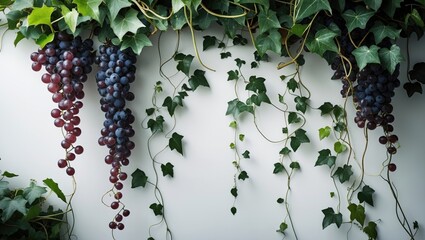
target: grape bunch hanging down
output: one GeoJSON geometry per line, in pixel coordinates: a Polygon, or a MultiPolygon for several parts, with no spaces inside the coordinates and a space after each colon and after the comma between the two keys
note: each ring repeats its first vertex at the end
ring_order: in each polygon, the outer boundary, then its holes
{"type": "Polygon", "coordinates": [[[130,83],[134,82],[136,68],[135,64],[137,59],[135,54],[130,49],[120,50],[119,47],[112,45],[101,45],[99,48],[99,54],[96,58],[96,62],[99,66],[100,70],[97,72],[96,76],[98,91],[101,96],[100,102],[102,111],[105,112],[105,118],[98,143],[109,148],[109,153],[105,158],[105,162],[111,166],[109,180],[113,185],[112,191],[115,199],[110,206],[113,210],[120,208],[120,210],[109,224],[110,229],[124,229],[124,224],[121,222],[124,217],[129,215],[130,211],[124,207],[121,201],[122,195],[123,181],[127,179],[127,173],[122,170],[122,166],[128,165],[131,151],[136,145],[130,139],[135,133],[131,125],[135,119],[130,109],[126,107],[126,101],[130,101],[134,99],[134,95],[130,90],[130,83]]]}
{"type": "Polygon", "coordinates": [[[54,119],[54,125],[63,129],[64,138],[61,143],[62,148],[65,149],[65,157],[59,160],[57,164],[61,168],[66,168],[66,173],[72,177],[76,170],[71,166],[71,162],[76,159],[76,155],[83,153],[83,147],[79,145],[75,146],[77,138],[81,133],[81,129],[77,126],[81,123],[78,114],[83,105],[80,100],[84,97],[83,84],[87,80],[87,76],[92,70],[91,66],[94,61],[93,50],[93,42],[90,38],[83,41],[81,37],[74,37],[64,32],[60,32],[55,35],[55,39],[37,52],[33,52],[30,57],[33,62],[31,67],[35,71],[40,71],[44,65],[46,72],[42,75],[41,79],[43,83],[47,84],[48,91],[52,93],[52,101],[58,105],[51,111],[51,115],[54,119]]]}

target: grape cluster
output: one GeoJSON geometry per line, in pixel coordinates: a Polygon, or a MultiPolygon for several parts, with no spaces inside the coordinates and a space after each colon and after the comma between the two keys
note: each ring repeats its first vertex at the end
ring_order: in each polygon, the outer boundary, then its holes
{"type": "Polygon", "coordinates": [[[75,174],[75,169],[71,166],[70,162],[75,160],[76,156],[82,153],[84,149],[81,145],[74,146],[78,136],[81,134],[81,129],[77,126],[81,123],[78,114],[84,103],[80,101],[84,96],[83,83],[87,81],[87,76],[92,70],[91,66],[94,61],[93,52],[93,42],[90,38],[83,41],[81,37],[74,37],[64,32],[60,32],[55,35],[54,40],[38,51],[32,53],[30,57],[33,62],[31,67],[35,71],[40,71],[44,65],[46,72],[42,75],[41,79],[43,83],[47,84],[48,91],[52,93],[52,100],[59,106],[51,111],[51,115],[54,119],[54,125],[63,129],[64,138],[60,144],[66,153],[65,158],[60,159],[57,164],[61,168],[66,168],[66,173],[71,176],[75,174]]]}
{"type": "Polygon", "coordinates": [[[397,142],[398,137],[392,134],[393,128],[392,123],[394,122],[393,107],[391,104],[391,100],[395,93],[394,89],[400,86],[400,82],[398,78],[399,72],[398,68],[392,75],[379,64],[369,64],[356,74],[357,84],[354,89],[355,95],[353,99],[357,104],[357,109],[356,116],[354,120],[360,128],[366,127],[371,130],[373,130],[378,126],[382,126],[386,135],[379,138],[379,142],[383,144],[387,144],[387,149],[390,154],[396,154],[396,148],[393,144],[397,142]]]}
{"type": "MultiPolygon", "coordinates": [[[[101,45],[99,48],[99,54],[96,58],[96,62],[99,66],[100,70],[97,72],[96,76],[98,91],[101,96],[100,102],[102,111],[105,112],[105,118],[98,143],[102,146],[107,146],[109,149],[109,153],[105,158],[105,162],[109,165],[111,165],[109,181],[114,184],[113,191],[115,200],[109,205],[113,209],[117,209],[120,207],[122,195],[123,181],[127,179],[127,173],[122,170],[122,166],[128,165],[131,151],[136,145],[130,139],[135,133],[131,125],[135,119],[130,109],[126,107],[126,101],[130,101],[134,99],[134,95],[130,90],[130,83],[134,82],[136,68],[135,64],[137,59],[135,54],[129,49],[121,50],[117,46],[111,45],[101,45]]],[[[124,227],[122,220],[123,216],[128,216],[130,210],[122,208],[120,211],[109,224],[109,228],[122,230],[124,227]]]]}

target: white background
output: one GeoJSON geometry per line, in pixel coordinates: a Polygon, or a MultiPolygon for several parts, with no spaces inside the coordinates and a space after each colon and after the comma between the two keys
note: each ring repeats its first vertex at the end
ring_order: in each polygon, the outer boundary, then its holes
{"type": "MultiPolygon", "coordinates": [[[[239,131],[247,137],[240,145],[241,151],[248,149],[251,153],[251,158],[242,162],[242,168],[248,172],[249,180],[238,182],[239,194],[235,204],[239,211],[234,217],[230,212],[234,199],[230,194],[235,170],[232,164],[235,155],[228,145],[233,141],[234,133],[228,126],[234,118],[225,115],[227,102],[234,99],[233,82],[227,82],[227,71],[236,69],[234,58],[238,57],[248,62],[242,71],[245,77],[253,75],[265,78],[270,99],[277,104],[277,94],[284,91],[286,83],[282,83],[279,76],[291,73],[293,68],[276,71],[277,63],[289,60],[272,54],[270,61],[251,71],[249,66],[253,58],[253,46],[229,47],[232,57],[220,60],[220,50],[213,49],[200,53],[204,63],[217,71],[207,71],[195,58],[191,70],[204,69],[211,88],[200,88],[184,100],[185,107],[176,111],[177,126],[175,130],[183,136],[184,156],[168,149],[156,158],[161,163],[171,162],[174,166],[174,178],[160,177],[160,187],[164,195],[166,216],[175,240],[283,239],[283,235],[276,231],[286,215],[283,205],[277,204],[276,199],[284,196],[287,186],[287,176],[271,174],[283,144],[272,144],[263,139],[254,126],[252,115],[245,114],[239,121],[239,131]]],[[[26,186],[31,178],[41,183],[44,178],[53,178],[67,195],[72,192],[72,180],[56,163],[64,154],[60,144],[62,137],[60,129],[54,127],[50,112],[55,106],[47,89],[40,79],[42,72],[32,72],[29,55],[38,48],[31,42],[23,40],[16,49],[13,45],[14,35],[10,32],[5,35],[0,56],[1,75],[0,100],[1,117],[0,122],[0,169],[20,174],[19,178],[9,180],[13,186],[26,186]]],[[[293,158],[300,163],[302,169],[293,176],[288,202],[299,239],[368,239],[357,227],[344,224],[338,230],[334,224],[322,231],[323,208],[336,207],[337,199],[329,196],[336,191],[327,166],[313,167],[319,151],[325,148],[333,149],[334,139],[319,140],[318,129],[331,124],[330,118],[320,116],[320,111],[308,109],[305,129],[312,143],[302,145],[293,158]]],[[[80,113],[82,134],[76,142],[84,146],[85,152],[74,161],[76,171],[77,191],[73,200],[73,208],[76,220],[74,229],[75,239],[112,239],[108,224],[116,213],[101,203],[102,196],[112,187],[108,180],[110,167],[103,162],[108,150],[97,143],[103,121],[94,74],[85,85],[84,107],[80,113]]],[[[396,120],[394,126],[400,140],[400,147],[393,160],[397,165],[397,171],[391,175],[410,223],[417,219],[421,228],[425,228],[425,193],[423,185],[425,178],[424,122],[425,118],[424,104],[425,96],[416,94],[410,99],[400,86],[393,101],[396,120]]],[[[131,164],[123,169],[130,175],[137,167],[146,172],[150,180],[154,180],[152,162],[147,153],[147,140],[151,131],[142,128],[146,108],[150,108],[154,83],[161,80],[164,84],[164,93],[159,96],[158,105],[162,104],[163,98],[172,94],[166,79],[159,76],[158,46],[164,61],[172,55],[176,42],[175,33],[165,33],[158,44],[157,37],[151,38],[155,46],[145,48],[138,59],[137,80],[131,87],[137,99],[129,104],[136,116],[134,141],[137,145],[131,157],[131,164]]],[[[378,176],[386,157],[384,147],[376,141],[383,131],[378,129],[369,133],[369,145],[365,160],[366,183],[375,189],[375,207],[366,206],[367,220],[378,221],[379,239],[408,239],[395,217],[395,202],[386,183],[378,176]]],[[[125,183],[123,201],[132,214],[124,220],[126,230],[114,232],[117,240],[148,239],[149,227],[159,221],[148,206],[155,201],[152,187],[132,189],[130,189],[131,176],[125,183]]],[[[341,82],[329,80],[332,75],[329,65],[316,56],[306,55],[306,64],[301,71],[303,82],[313,94],[309,105],[316,107],[327,101],[337,104],[344,104],[340,94],[341,82]]],[[[282,139],[283,114],[266,105],[262,105],[257,114],[259,127],[271,139],[282,139]]],[[[350,129],[358,162],[360,161],[365,143],[362,131],[353,125],[350,129]]],[[[423,61],[423,42],[412,41],[411,63],[423,61]]],[[[183,32],[179,52],[195,55],[188,32],[183,32]]],[[[165,72],[175,84],[184,78],[176,74],[176,62],[172,61],[164,66],[165,72]]],[[[338,184],[341,193],[344,222],[349,221],[345,195],[347,185],[338,184]]],[[[165,225],[153,226],[151,232],[155,239],[165,239],[165,225]]],[[[152,151],[157,152],[167,141],[158,135],[153,141],[152,151]]],[[[352,160],[355,177],[359,178],[359,168],[356,160],[352,160]]],[[[404,63],[400,78],[403,84],[406,80],[406,67],[404,63]]],[[[198,46],[202,47],[202,35],[215,33],[197,33],[198,46]]],[[[354,113],[351,104],[347,109],[351,124],[354,113]]],[[[62,206],[55,196],[50,195],[49,202],[62,206]]],[[[424,231],[420,230],[416,239],[425,239],[424,231]]],[[[296,239],[288,228],[286,239],[296,239]]],[[[166,118],[168,130],[173,120],[166,118]]],[[[241,98],[246,98],[247,92],[241,92],[241,98]]],[[[108,203],[113,199],[107,196],[104,200],[108,203]]]]}

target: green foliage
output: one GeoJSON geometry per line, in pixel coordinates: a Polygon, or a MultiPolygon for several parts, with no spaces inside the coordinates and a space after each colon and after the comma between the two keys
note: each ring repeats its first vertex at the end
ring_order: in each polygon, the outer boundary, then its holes
{"type": "Polygon", "coordinates": [[[167,176],[167,175],[171,177],[174,177],[174,165],[169,162],[165,163],[167,164],[161,164],[161,168],[163,175],[163,176],[167,176]]]}
{"type": "Polygon", "coordinates": [[[182,155],[183,155],[183,147],[182,142],[183,136],[179,134],[176,132],[174,132],[169,140],[169,146],[171,150],[175,150],[182,155]]]}
{"type": "Polygon", "coordinates": [[[331,128],[328,126],[324,127],[319,129],[319,139],[321,140],[329,136],[331,132],[331,128]]]}
{"type": "Polygon", "coordinates": [[[352,203],[348,206],[348,210],[350,211],[350,220],[353,221],[355,220],[363,227],[365,220],[366,216],[365,214],[365,210],[363,206],[361,205],[357,205],[353,203],[352,203]]]}
{"type": "Polygon", "coordinates": [[[306,44],[307,47],[311,52],[316,53],[321,56],[327,51],[336,52],[338,52],[338,48],[335,41],[335,38],[338,34],[331,30],[326,28],[325,28],[316,32],[315,36],[314,37],[310,37],[306,44]]]}
{"type": "Polygon", "coordinates": [[[243,180],[243,181],[249,178],[249,177],[246,171],[241,171],[239,175],[238,174],[238,179],[243,180]]]}
{"type": "Polygon", "coordinates": [[[133,188],[140,187],[145,187],[147,182],[148,182],[148,178],[145,173],[141,170],[137,168],[131,175],[132,177],[132,182],[131,187],[133,188]]]}
{"type": "Polygon", "coordinates": [[[154,203],[152,204],[151,204],[149,208],[152,210],[155,216],[163,215],[163,206],[162,204],[154,203]]]}
{"type": "Polygon", "coordinates": [[[369,222],[367,226],[363,229],[364,233],[366,233],[368,237],[369,240],[373,240],[377,239],[378,235],[378,233],[376,229],[377,225],[376,223],[371,221],[372,222],[369,222]]]}
{"type": "Polygon", "coordinates": [[[338,178],[342,184],[343,183],[347,181],[349,181],[350,177],[354,174],[353,173],[351,169],[353,167],[350,165],[345,164],[343,167],[338,167],[334,174],[333,175],[334,177],[338,177],[338,178]]]}
{"type": "Polygon", "coordinates": [[[340,213],[335,213],[333,209],[334,208],[328,207],[330,208],[323,209],[322,212],[325,215],[323,220],[322,223],[322,228],[324,229],[328,226],[335,223],[338,228],[341,226],[342,222],[342,214],[340,213]]]}
{"type": "Polygon", "coordinates": [[[346,25],[349,32],[351,32],[355,29],[358,28],[363,29],[365,28],[367,23],[372,16],[374,16],[375,12],[371,10],[366,9],[366,8],[361,6],[357,6],[354,11],[350,9],[350,10],[345,11],[342,15],[342,16],[346,22],[346,25]]]}
{"type": "Polygon", "coordinates": [[[362,46],[356,49],[352,52],[355,58],[357,63],[360,70],[364,68],[368,63],[380,63],[379,55],[378,53],[379,47],[375,45],[373,45],[369,47],[365,46],[362,46]]]}
{"type": "Polygon", "coordinates": [[[331,151],[328,149],[324,149],[320,151],[319,152],[319,156],[315,164],[315,166],[318,166],[327,165],[331,168],[335,163],[336,159],[336,157],[331,155],[331,151]]]}
{"type": "Polygon", "coordinates": [[[275,174],[283,172],[285,169],[284,165],[282,163],[278,162],[274,164],[274,168],[273,173],[275,174]]]}
{"type": "Polygon", "coordinates": [[[298,22],[303,19],[317,13],[322,10],[326,10],[330,12],[331,12],[331,8],[329,3],[328,0],[319,0],[315,1],[307,0],[300,0],[295,10],[295,21],[298,22]]]}
{"type": "Polygon", "coordinates": [[[295,136],[291,136],[291,138],[290,145],[293,151],[296,152],[298,148],[299,148],[302,143],[309,143],[310,141],[307,135],[306,136],[306,131],[300,128],[294,132],[295,134],[295,136]]]}
{"type": "Polygon", "coordinates": [[[362,189],[362,191],[358,192],[357,196],[360,203],[366,202],[367,203],[372,206],[374,206],[373,195],[373,193],[376,191],[370,187],[371,186],[365,185],[362,189]]]}

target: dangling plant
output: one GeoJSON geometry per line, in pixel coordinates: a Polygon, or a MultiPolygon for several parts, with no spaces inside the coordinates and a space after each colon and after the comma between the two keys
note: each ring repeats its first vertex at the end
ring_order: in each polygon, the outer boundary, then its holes
{"type": "Polygon", "coordinates": [[[229,81],[234,81],[235,96],[224,113],[233,117],[229,124],[235,135],[229,145],[235,157],[232,161],[235,168],[234,179],[230,192],[235,201],[230,208],[232,215],[237,213],[236,200],[241,182],[250,178],[242,162],[250,158],[250,151],[243,146],[246,137],[239,127],[242,114],[251,114],[254,128],[271,144],[280,144],[279,158],[274,164],[273,174],[287,175],[285,195],[277,199],[278,204],[284,204],[286,215],[276,230],[284,235],[290,229],[297,240],[296,224],[291,218],[290,195],[292,179],[301,166],[294,156],[303,144],[309,143],[313,133],[306,132],[304,126],[308,121],[307,112],[313,111],[330,120],[330,124],[319,129],[319,140],[327,138],[334,142],[333,146],[319,150],[315,166],[328,166],[336,190],[330,194],[338,199],[337,206],[323,209],[322,229],[334,223],[338,228],[344,223],[342,214],[348,214],[350,226],[356,225],[370,239],[377,239],[377,222],[366,216],[366,209],[374,206],[373,196],[378,193],[364,179],[369,130],[382,129],[382,135],[378,140],[387,150],[381,176],[387,183],[396,202],[396,217],[410,239],[414,239],[419,226],[416,221],[412,222],[404,212],[390,173],[397,169],[392,157],[397,153],[399,139],[393,126],[395,119],[392,103],[396,88],[400,86],[400,63],[407,60],[409,81],[402,85],[409,97],[422,91],[422,85],[425,81],[424,63],[417,63],[410,69],[409,48],[406,54],[402,54],[399,44],[401,38],[409,39],[414,34],[420,39],[424,33],[425,4],[424,0],[388,1],[354,0],[347,1],[335,0],[273,0],[221,0],[217,1],[185,0],[160,1],[146,0],[0,0],[0,9],[6,18],[2,25],[5,31],[12,30],[16,33],[15,46],[24,39],[31,39],[41,48],[30,55],[33,71],[45,71],[41,77],[57,106],[51,112],[55,126],[61,129],[63,136],[61,143],[65,155],[56,162],[75,182],[73,160],[85,149],[76,142],[82,131],[78,114],[83,105],[83,87],[95,62],[95,78],[100,96],[100,104],[105,116],[98,143],[107,147],[104,161],[111,166],[109,181],[113,186],[102,198],[103,203],[117,212],[109,223],[111,229],[124,230],[123,218],[130,214],[123,201],[123,182],[129,177],[125,168],[129,163],[135,144],[132,139],[135,134],[132,125],[136,120],[126,103],[138,96],[130,91],[130,83],[144,80],[136,79],[137,57],[144,48],[152,45],[149,37],[164,31],[179,31],[187,27],[191,35],[194,55],[182,53],[177,48],[173,56],[161,65],[174,61],[177,71],[183,73],[177,84],[159,68],[163,79],[155,84],[151,108],[146,109],[146,120],[141,124],[152,132],[147,142],[155,176],[151,179],[139,168],[132,172],[132,188],[149,185],[153,186],[156,201],[149,206],[166,226],[166,238],[173,236],[164,213],[165,201],[159,187],[158,165],[164,177],[174,177],[173,163],[159,160],[160,153],[167,149],[183,155],[183,135],[174,130],[177,123],[175,113],[183,106],[184,99],[200,86],[209,87],[204,71],[215,71],[203,63],[195,36],[199,31],[217,27],[223,31],[222,39],[215,36],[204,36],[203,51],[216,46],[221,49],[220,58],[232,58],[231,45],[247,45],[250,40],[254,48],[246,48],[253,53],[254,60],[250,62],[251,68],[261,68],[261,61],[266,61],[269,54],[279,55],[283,59],[276,69],[293,67],[295,73],[281,76],[283,89],[276,98],[267,94],[267,77],[258,75],[244,76],[247,60],[235,58],[236,68],[227,72],[229,81]],[[312,106],[310,100],[311,94],[320,94],[308,89],[300,74],[306,52],[316,54],[326,61],[334,73],[332,79],[341,81],[342,106],[326,102],[319,106],[312,106]],[[271,139],[262,131],[257,122],[258,110],[265,105],[270,105],[284,116],[284,124],[279,130],[284,136],[278,140],[271,139]],[[351,141],[349,126],[352,120],[364,134],[366,141],[361,158],[356,156],[351,141]],[[150,141],[160,136],[169,142],[158,152],[153,152],[150,141]],[[338,183],[346,187],[346,210],[342,202],[344,194],[338,190],[338,183]],[[355,107],[354,119],[348,119],[348,103],[355,107]],[[194,59],[206,70],[190,68],[194,59]],[[172,93],[163,92],[163,84],[169,84],[172,93]],[[245,100],[238,92],[242,90],[247,92],[245,100]],[[360,162],[357,172],[353,166],[355,161],[360,162]],[[111,202],[105,198],[109,195],[114,196],[111,202]],[[94,50],[93,45],[98,43],[100,48],[94,50]]]}

